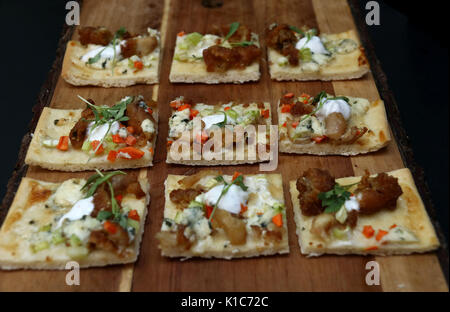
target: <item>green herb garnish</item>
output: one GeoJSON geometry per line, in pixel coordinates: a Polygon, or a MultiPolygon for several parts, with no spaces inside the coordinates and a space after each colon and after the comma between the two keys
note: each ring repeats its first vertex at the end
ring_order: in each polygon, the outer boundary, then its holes
{"type": "Polygon", "coordinates": [[[306,62],[310,62],[312,59],[312,53],[310,49],[311,48],[303,48],[299,50],[299,56],[302,61],[306,62]]]}
{"type": "Polygon", "coordinates": [[[116,64],[116,49],[115,49],[117,42],[118,39],[123,37],[124,35],[127,31],[124,27],[122,27],[117,30],[114,36],[112,41],[113,51],[113,58],[111,67],[112,71],[112,74],[114,74],[114,68],[116,64]]]}
{"type": "Polygon", "coordinates": [[[120,213],[120,207],[115,197],[114,189],[110,180],[113,176],[118,175],[126,175],[126,173],[121,171],[115,171],[104,174],[97,169],[95,174],[89,177],[86,183],[82,188],[82,190],[88,188],[85,197],[86,198],[93,196],[98,187],[103,183],[107,183],[110,190],[112,211],[109,215],[107,211],[99,212],[96,218],[101,221],[105,220],[113,216],[115,221],[122,222],[123,217],[120,213]]]}
{"type": "Polygon", "coordinates": [[[94,124],[91,128],[91,131],[97,127],[107,123],[108,125],[108,129],[105,136],[102,139],[94,151],[94,155],[102,145],[107,134],[108,134],[113,123],[117,121],[118,122],[126,121],[130,118],[124,115],[128,104],[132,102],[134,98],[130,96],[123,99],[111,107],[107,106],[101,106],[95,105],[91,103],[79,95],[77,96],[83,101],[90,107],[94,114],[95,119],[93,120],[94,124]]]}
{"type": "Polygon", "coordinates": [[[298,28],[294,26],[291,26],[290,24],[289,28],[293,31],[300,34],[300,35],[305,36],[305,32],[298,28]]]}
{"type": "Polygon", "coordinates": [[[224,180],[223,176],[218,176],[214,178],[219,182],[224,183],[224,187],[217,201],[214,206],[210,216],[209,218],[209,222],[211,222],[214,214],[222,197],[227,193],[230,187],[234,184],[240,187],[243,191],[247,191],[248,187],[243,183],[243,177],[244,176],[240,175],[237,177],[229,184],[224,180]]]}
{"type": "Polygon", "coordinates": [[[86,63],[91,64],[96,63],[100,58],[101,57],[101,53],[108,47],[104,47],[102,50],[93,57],[88,59],[88,62],[86,63]]]}
{"type": "Polygon", "coordinates": [[[225,36],[224,41],[228,40],[237,30],[239,28],[240,24],[239,22],[234,22],[230,24],[230,29],[227,35],[225,36]]]}
{"type": "Polygon", "coordinates": [[[348,190],[353,186],[359,183],[357,183],[343,186],[336,183],[333,189],[327,192],[323,192],[319,193],[318,197],[321,201],[322,207],[325,207],[324,213],[333,213],[339,211],[339,210],[345,202],[347,200],[350,198],[351,194],[348,190]]]}
{"type": "Polygon", "coordinates": [[[238,46],[245,47],[249,46],[254,45],[254,42],[250,41],[241,41],[243,42],[231,43],[232,46],[238,46]]]}
{"type": "Polygon", "coordinates": [[[227,114],[224,112],[220,112],[224,114],[224,121],[223,121],[219,123],[213,125],[216,125],[221,128],[225,127],[225,126],[227,122],[227,114]]]}

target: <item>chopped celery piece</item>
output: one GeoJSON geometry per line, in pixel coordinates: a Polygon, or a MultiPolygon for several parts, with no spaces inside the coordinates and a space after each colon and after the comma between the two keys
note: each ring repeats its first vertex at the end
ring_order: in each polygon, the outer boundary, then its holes
{"type": "Polygon", "coordinates": [[[224,112],[228,115],[227,116],[235,120],[237,119],[238,115],[238,114],[235,110],[231,109],[229,109],[224,112]]]}
{"type": "Polygon", "coordinates": [[[203,204],[194,200],[190,202],[188,208],[202,208],[203,210],[203,204]]]}
{"type": "Polygon", "coordinates": [[[175,223],[177,223],[177,224],[181,223],[183,217],[183,213],[179,211],[178,211],[174,219],[175,223]]]}
{"type": "Polygon", "coordinates": [[[312,59],[312,53],[310,49],[308,48],[301,48],[303,49],[299,50],[299,55],[300,59],[304,62],[310,62],[312,59]]]}
{"type": "Polygon", "coordinates": [[[84,151],[90,151],[92,147],[89,141],[90,140],[86,140],[83,142],[82,149],[84,151]]]}
{"type": "Polygon", "coordinates": [[[70,245],[73,246],[80,246],[81,244],[81,240],[74,234],[72,234],[70,238],[70,245]]]}
{"type": "Polygon", "coordinates": [[[137,232],[139,228],[140,226],[140,225],[139,221],[131,219],[128,218],[127,220],[127,224],[128,226],[134,228],[137,232]]]}
{"type": "Polygon", "coordinates": [[[83,246],[73,246],[69,248],[68,247],[67,254],[73,259],[82,259],[86,257],[89,253],[89,249],[83,246]]]}
{"type": "Polygon", "coordinates": [[[341,229],[336,227],[332,229],[332,235],[337,239],[342,240],[346,240],[348,239],[349,227],[344,228],[346,229],[341,229]]]}
{"type": "Polygon", "coordinates": [[[284,208],[285,208],[284,204],[279,203],[275,203],[272,207],[275,211],[278,215],[278,213],[282,213],[284,208]]]}
{"type": "Polygon", "coordinates": [[[187,34],[184,39],[184,43],[185,41],[190,47],[194,47],[201,41],[203,37],[204,36],[197,32],[192,32],[194,33],[187,34]]]}
{"type": "Polygon", "coordinates": [[[49,248],[50,244],[46,241],[42,241],[36,244],[31,246],[32,251],[35,253],[49,248]]]}
{"type": "Polygon", "coordinates": [[[51,229],[51,225],[52,227],[51,223],[46,225],[41,227],[40,227],[39,231],[42,232],[49,232],[51,229]]]}
{"type": "Polygon", "coordinates": [[[60,232],[59,231],[52,233],[52,243],[56,245],[60,244],[60,243],[64,242],[65,239],[64,238],[60,232]]]}
{"type": "Polygon", "coordinates": [[[342,207],[336,212],[335,216],[336,220],[342,224],[344,224],[347,218],[347,211],[344,205],[342,205],[342,207]]]}

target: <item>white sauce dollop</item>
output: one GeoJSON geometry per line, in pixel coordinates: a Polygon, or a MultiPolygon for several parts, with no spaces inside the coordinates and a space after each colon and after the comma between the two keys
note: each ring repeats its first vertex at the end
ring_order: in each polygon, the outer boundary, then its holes
{"type": "MultiPolygon", "coordinates": [[[[221,197],[217,208],[228,211],[231,213],[238,214],[241,210],[241,204],[245,205],[248,199],[248,192],[242,190],[240,187],[233,184],[229,188],[226,194],[221,197]]],[[[225,185],[221,184],[221,185],[216,186],[204,194],[204,198],[207,204],[211,206],[216,204],[225,185]]]]}
{"type": "Polygon", "coordinates": [[[86,215],[90,215],[94,209],[93,196],[83,199],[80,200],[75,203],[69,212],[62,216],[58,223],[57,227],[60,227],[66,219],[67,219],[71,221],[82,219],[81,218],[86,215]]]}
{"type": "Polygon", "coordinates": [[[205,128],[204,129],[206,130],[210,128],[214,125],[223,122],[225,119],[225,115],[223,114],[218,114],[214,115],[211,115],[203,117],[202,120],[205,124],[205,128]]]}
{"type": "Polygon", "coordinates": [[[321,108],[316,112],[316,116],[323,121],[326,117],[332,113],[341,113],[346,120],[350,119],[351,112],[351,108],[350,106],[345,100],[341,99],[338,99],[334,100],[324,100],[324,101],[321,108]]]}
{"type": "Polygon", "coordinates": [[[358,201],[356,197],[351,195],[349,199],[345,201],[344,205],[347,211],[349,212],[353,210],[359,211],[360,210],[360,206],[358,201]]]}
{"type": "MultiPolygon", "coordinates": [[[[82,56],[81,60],[84,62],[88,62],[90,58],[94,58],[97,54],[101,52],[100,58],[106,59],[110,59],[114,58],[114,49],[112,45],[107,45],[109,46],[101,46],[88,52],[82,56]]],[[[119,58],[121,52],[121,48],[120,46],[126,41],[121,42],[115,46],[116,59],[120,59],[119,58]]]]}
{"type": "Polygon", "coordinates": [[[297,43],[295,48],[299,50],[303,48],[308,48],[310,49],[312,53],[323,54],[328,54],[328,52],[324,46],[321,40],[318,36],[313,36],[309,39],[309,41],[307,37],[302,37],[297,43]]]}
{"type": "Polygon", "coordinates": [[[108,133],[108,129],[109,125],[110,124],[106,123],[96,127],[92,130],[94,123],[95,122],[91,122],[88,126],[87,132],[88,134],[88,139],[90,142],[95,141],[95,140],[100,141],[110,132],[113,134],[115,134],[119,131],[120,127],[120,123],[116,121],[111,124],[112,125],[108,133]]]}

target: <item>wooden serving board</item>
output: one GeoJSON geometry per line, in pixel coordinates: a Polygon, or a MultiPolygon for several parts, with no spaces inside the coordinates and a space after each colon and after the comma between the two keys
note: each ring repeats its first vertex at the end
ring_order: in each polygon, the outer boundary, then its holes
{"type": "MultiPolygon", "coordinates": [[[[418,255],[381,257],[343,256],[324,256],[317,258],[307,258],[301,255],[297,239],[288,185],[289,181],[295,179],[306,169],[312,167],[326,168],[337,177],[360,175],[367,169],[374,173],[389,171],[407,166],[411,168],[431,216],[435,219],[423,177],[415,166],[404,132],[401,127],[397,108],[375,56],[358,12],[356,1],[349,4],[344,0],[255,0],[251,1],[225,0],[223,7],[211,9],[203,7],[200,0],[165,0],[112,0],[106,1],[84,0],[81,11],[82,26],[105,26],[113,30],[124,26],[132,32],[143,33],[148,26],[160,28],[162,33],[162,65],[159,85],[151,86],[143,85],[125,88],[72,87],[59,77],[66,40],[77,38],[76,29],[65,27],[54,66],[35,106],[35,116],[31,124],[32,133],[43,106],[58,108],[80,108],[84,106],[76,95],[94,99],[98,103],[112,103],[126,95],[140,94],[157,99],[160,112],[159,131],[153,167],[147,169],[151,188],[151,202],[139,258],[135,265],[122,265],[81,270],[81,286],[65,286],[66,271],[0,271],[0,291],[448,291],[448,253],[441,234],[440,239],[444,245],[438,252],[418,255]],[[168,174],[191,174],[203,169],[202,167],[177,166],[165,164],[166,152],[167,121],[170,113],[169,101],[180,95],[209,103],[232,100],[251,101],[271,101],[274,122],[276,122],[276,104],[280,96],[287,92],[315,94],[322,90],[333,93],[367,98],[372,101],[380,98],[377,83],[385,100],[392,131],[396,138],[387,148],[379,152],[357,157],[285,155],[280,153],[277,171],[282,174],[287,211],[290,251],[288,255],[232,260],[190,260],[182,262],[161,257],[155,237],[161,226],[164,206],[164,181],[168,174]],[[336,82],[275,82],[270,80],[265,51],[261,61],[261,78],[260,82],[234,85],[171,84],[168,79],[176,35],[180,31],[206,33],[212,24],[230,23],[234,21],[244,22],[263,38],[265,30],[273,21],[318,28],[322,32],[339,32],[358,28],[372,67],[372,73],[359,80],[336,82]],[[376,260],[381,267],[381,286],[367,286],[365,282],[366,262],[376,260]],[[351,12],[358,17],[356,25],[351,12]]],[[[24,139],[17,166],[8,186],[8,192],[0,212],[0,222],[4,218],[22,176],[51,181],[61,181],[72,176],[87,176],[92,173],[70,173],[54,172],[24,165],[23,160],[31,137],[29,133],[24,139]]],[[[244,173],[258,173],[258,165],[216,167],[228,175],[237,170],[244,173]]],[[[265,43],[261,40],[264,52],[265,43]]]]}

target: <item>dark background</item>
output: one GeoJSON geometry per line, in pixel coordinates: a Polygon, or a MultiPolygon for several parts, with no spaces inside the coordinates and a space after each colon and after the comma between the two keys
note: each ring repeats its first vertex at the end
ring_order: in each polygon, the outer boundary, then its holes
{"type": "MultiPolygon", "coordinates": [[[[367,26],[378,57],[387,76],[389,85],[395,95],[400,111],[404,126],[410,138],[416,160],[420,166],[424,168],[427,182],[431,190],[432,198],[445,234],[448,240],[449,177],[448,96],[448,34],[444,25],[448,18],[445,14],[445,9],[437,7],[439,2],[429,5],[412,1],[378,1],[381,7],[380,26],[367,26]]],[[[15,165],[22,138],[28,130],[27,128],[32,116],[31,108],[35,104],[39,91],[54,60],[57,44],[65,18],[65,1],[12,1],[0,0],[0,20],[3,38],[0,50],[3,69],[0,86],[2,111],[1,115],[0,130],[4,150],[0,154],[1,161],[0,176],[0,199],[4,196],[6,185],[15,165]]],[[[361,12],[366,12],[365,8],[366,0],[360,0],[361,12]]]]}

